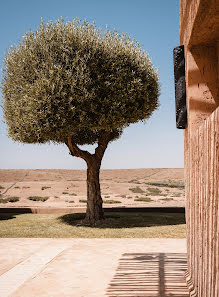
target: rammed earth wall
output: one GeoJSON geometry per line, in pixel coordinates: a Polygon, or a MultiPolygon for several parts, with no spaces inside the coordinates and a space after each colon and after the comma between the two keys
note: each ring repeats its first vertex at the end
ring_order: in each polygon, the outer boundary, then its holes
{"type": "Polygon", "coordinates": [[[190,292],[190,296],[201,297],[219,297],[219,208],[218,203],[219,199],[218,195],[219,151],[219,138],[218,134],[219,128],[219,41],[219,0],[180,0],[180,43],[184,44],[185,50],[186,76],[187,107],[188,115],[188,125],[184,132],[185,154],[185,180],[186,202],[187,240],[188,262],[187,282],[190,292]]]}

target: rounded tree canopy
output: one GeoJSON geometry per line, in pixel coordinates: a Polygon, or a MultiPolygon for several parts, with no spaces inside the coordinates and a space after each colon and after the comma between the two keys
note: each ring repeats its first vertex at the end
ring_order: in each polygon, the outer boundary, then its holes
{"type": "Polygon", "coordinates": [[[9,129],[8,133],[13,140],[26,143],[64,142],[69,135],[75,135],[75,140],[78,144],[93,143],[98,139],[98,131],[103,130],[112,131],[115,138],[119,136],[123,127],[141,120],[147,119],[158,106],[159,88],[158,75],[147,55],[136,42],[132,40],[126,35],[106,30],[104,33],[93,24],[76,20],[64,24],[62,20],[53,23],[41,24],[36,31],[27,33],[18,45],[10,48],[4,62],[2,87],[4,98],[3,112],[9,129]]]}

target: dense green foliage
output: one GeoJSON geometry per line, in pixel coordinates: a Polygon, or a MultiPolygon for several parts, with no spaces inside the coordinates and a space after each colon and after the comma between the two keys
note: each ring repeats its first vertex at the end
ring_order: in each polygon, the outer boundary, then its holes
{"type": "Polygon", "coordinates": [[[17,46],[11,47],[5,59],[3,74],[2,88],[4,97],[4,114],[9,130],[9,136],[16,141],[27,143],[64,142],[68,136],[74,134],[76,144],[95,143],[98,139],[98,131],[103,130],[112,131],[116,139],[121,133],[123,128],[129,124],[142,120],[147,119],[158,106],[159,86],[157,73],[147,55],[138,44],[125,35],[121,35],[116,32],[105,31],[104,34],[91,23],[76,21],[64,23],[60,20],[54,23],[45,24],[42,22],[37,31],[27,33],[17,46]]]}

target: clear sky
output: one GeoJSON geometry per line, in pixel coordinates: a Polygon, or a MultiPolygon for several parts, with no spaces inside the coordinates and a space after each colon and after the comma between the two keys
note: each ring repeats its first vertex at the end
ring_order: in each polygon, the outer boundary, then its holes
{"type": "MultiPolygon", "coordinates": [[[[132,168],[156,168],[183,167],[183,131],[175,129],[175,116],[173,62],[172,52],[173,48],[179,45],[179,15],[178,0],[74,0],[11,0],[5,1],[1,0],[0,21],[0,34],[1,38],[0,49],[0,66],[2,66],[2,60],[9,46],[16,43],[28,30],[37,28],[42,17],[46,21],[55,21],[61,16],[65,19],[71,20],[77,17],[83,19],[96,22],[97,26],[104,29],[106,25],[121,32],[125,32],[138,41],[148,53],[155,67],[159,68],[159,73],[161,86],[160,107],[145,124],[141,123],[134,124],[126,128],[120,139],[110,144],[103,159],[102,168],[107,169],[132,168]]],[[[3,120],[2,111],[0,111],[0,169],[27,168],[42,168],[85,169],[86,165],[84,161],[78,158],[72,157],[68,154],[68,149],[63,145],[35,145],[15,143],[7,137],[7,130],[3,120]]]]}

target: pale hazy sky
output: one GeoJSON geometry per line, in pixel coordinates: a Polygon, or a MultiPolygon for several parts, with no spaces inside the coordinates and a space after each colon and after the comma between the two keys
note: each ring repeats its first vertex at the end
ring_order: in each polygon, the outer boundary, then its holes
{"type": "MultiPolygon", "coordinates": [[[[148,53],[155,67],[159,68],[160,81],[161,85],[160,107],[145,124],[139,123],[126,128],[120,139],[110,144],[105,154],[102,165],[103,169],[134,168],[150,168],[183,167],[183,131],[175,129],[175,116],[173,63],[172,52],[173,48],[179,45],[178,0],[165,1],[161,0],[64,0],[39,0],[35,1],[30,0],[10,1],[2,1],[0,13],[0,34],[1,38],[0,51],[0,66],[2,66],[2,60],[9,46],[16,43],[30,29],[36,29],[42,17],[45,21],[57,19],[61,16],[66,19],[78,18],[96,22],[97,26],[103,28],[107,25],[111,28],[127,33],[137,40],[148,53]]],[[[0,169],[27,168],[47,168],[86,169],[85,162],[68,154],[68,149],[63,145],[35,145],[15,143],[7,137],[7,130],[3,120],[2,111],[0,111],[0,169]]]]}

